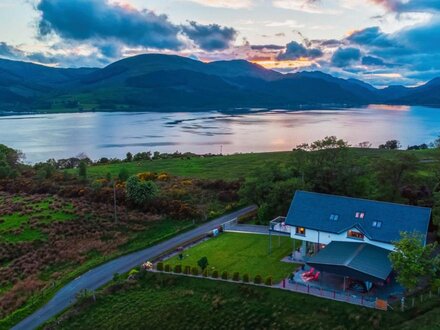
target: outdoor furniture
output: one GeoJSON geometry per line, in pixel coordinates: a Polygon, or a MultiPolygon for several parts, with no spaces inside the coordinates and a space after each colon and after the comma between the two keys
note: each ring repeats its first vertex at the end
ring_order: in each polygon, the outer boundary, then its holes
{"type": "Polygon", "coordinates": [[[318,272],[314,274],[310,279],[309,277],[309,281],[317,281],[319,278],[320,274],[319,270],[318,272]]]}
{"type": "MultiPolygon", "coordinates": [[[[310,273],[310,271],[306,273],[303,273],[301,276],[304,281],[309,281],[313,279],[316,275],[314,272],[315,270],[314,268],[312,273],[310,273]]],[[[316,273],[319,274],[319,273],[320,272],[316,273]]]]}
{"type": "Polygon", "coordinates": [[[303,273],[302,276],[307,276],[305,277],[309,276],[312,276],[315,271],[315,268],[312,267],[309,271],[303,273]]]}

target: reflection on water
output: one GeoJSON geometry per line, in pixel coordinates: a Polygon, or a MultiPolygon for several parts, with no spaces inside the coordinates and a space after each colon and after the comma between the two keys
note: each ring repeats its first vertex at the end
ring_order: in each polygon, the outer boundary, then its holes
{"type": "Polygon", "coordinates": [[[0,117],[0,142],[23,151],[30,162],[42,161],[51,158],[61,158],[73,156],[83,152],[95,160],[101,157],[124,157],[127,152],[151,151],[172,152],[219,153],[222,145],[225,153],[290,150],[299,144],[316,140],[332,134],[347,140],[353,145],[368,140],[375,146],[391,139],[399,139],[404,146],[432,142],[440,133],[440,109],[417,107],[372,105],[365,108],[354,109],[291,111],[280,110],[268,112],[254,112],[236,115],[215,112],[195,113],[88,113],[14,116],[0,117]]]}

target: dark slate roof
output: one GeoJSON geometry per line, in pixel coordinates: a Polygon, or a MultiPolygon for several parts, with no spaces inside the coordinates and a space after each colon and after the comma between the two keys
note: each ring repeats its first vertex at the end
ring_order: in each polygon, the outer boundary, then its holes
{"type": "Polygon", "coordinates": [[[376,281],[383,281],[387,279],[392,270],[392,266],[388,256],[390,251],[370,244],[364,243],[346,242],[334,241],[329,244],[317,254],[309,259],[306,263],[319,270],[329,272],[362,280],[375,282],[376,281]]]}
{"type": "Polygon", "coordinates": [[[363,233],[369,239],[382,242],[390,243],[400,240],[400,232],[418,232],[423,235],[425,242],[431,215],[431,209],[427,208],[399,204],[346,197],[301,191],[297,191],[291,204],[286,220],[287,225],[303,227],[311,229],[333,233],[341,233],[355,227],[363,233]],[[362,219],[355,217],[356,212],[364,212],[366,216],[362,219]],[[381,227],[377,228],[373,227],[373,221],[381,221],[381,227]],[[330,215],[337,215],[339,219],[335,221],[330,220],[330,215]]]}

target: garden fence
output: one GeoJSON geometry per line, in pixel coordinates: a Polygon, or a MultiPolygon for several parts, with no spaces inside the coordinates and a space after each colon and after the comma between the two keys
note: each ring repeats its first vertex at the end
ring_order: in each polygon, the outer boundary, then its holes
{"type": "Polygon", "coordinates": [[[440,286],[435,293],[435,291],[431,291],[420,293],[420,294],[402,298],[402,299],[391,306],[394,307],[392,308],[401,310],[403,312],[419,306],[426,302],[426,301],[434,299],[438,299],[440,296],[440,286]]]}
{"type": "Polygon", "coordinates": [[[303,293],[315,296],[329,299],[353,304],[363,306],[370,308],[375,308],[385,310],[387,310],[388,305],[387,301],[378,299],[375,297],[370,297],[361,295],[359,296],[351,293],[333,290],[329,290],[318,287],[316,287],[306,284],[294,282],[286,282],[282,282],[280,286],[284,289],[296,292],[303,293]]]}

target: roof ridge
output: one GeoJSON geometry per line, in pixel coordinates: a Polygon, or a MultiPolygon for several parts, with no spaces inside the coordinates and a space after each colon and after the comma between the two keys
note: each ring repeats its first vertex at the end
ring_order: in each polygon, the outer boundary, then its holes
{"type": "Polygon", "coordinates": [[[356,243],[360,245],[353,251],[352,255],[348,258],[344,264],[345,266],[349,266],[353,260],[365,247],[365,244],[363,243],[356,243]]]}
{"type": "Polygon", "coordinates": [[[431,211],[431,208],[427,207],[410,205],[406,204],[392,202],[384,201],[380,201],[371,199],[354,197],[347,196],[341,195],[331,194],[301,190],[298,190],[294,193],[302,193],[320,195],[329,197],[333,197],[346,199],[363,201],[377,203],[387,204],[399,206],[404,207],[414,208],[425,209],[431,211]]]}

